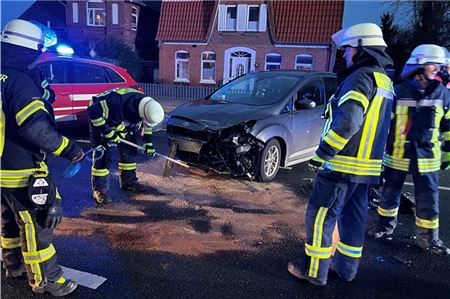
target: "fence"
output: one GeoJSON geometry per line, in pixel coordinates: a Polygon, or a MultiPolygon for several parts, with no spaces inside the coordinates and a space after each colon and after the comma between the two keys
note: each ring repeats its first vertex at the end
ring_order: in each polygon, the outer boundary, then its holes
{"type": "Polygon", "coordinates": [[[196,86],[169,85],[164,84],[144,83],[139,83],[139,85],[143,90],[144,93],[149,95],[157,99],[168,99],[189,100],[193,100],[202,98],[210,94],[216,90],[216,87],[196,86]]]}

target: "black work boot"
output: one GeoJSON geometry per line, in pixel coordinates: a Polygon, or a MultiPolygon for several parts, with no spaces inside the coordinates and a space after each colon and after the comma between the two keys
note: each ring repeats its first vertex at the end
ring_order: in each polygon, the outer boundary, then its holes
{"type": "Polygon", "coordinates": [[[52,281],[46,281],[42,282],[39,286],[33,286],[32,288],[33,292],[38,293],[42,293],[46,292],[56,297],[59,297],[67,295],[71,293],[77,288],[78,284],[75,282],[71,280],[67,279],[67,280],[62,277],[57,281],[56,282],[52,281]]]}
{"type": "Polygon", "coordinates": [[[301,267],[301,260],[296,260],[289,262],[288,267],[288,269],[287,267],[289,273],[297,278],[308,281],[310,283],[317,286],[322,286],[326,285],[326,281],[319,280],[319,279],[308,276],[307,274],[302,272],[301,267]]]}
{"type": "Polygon", "coordinates": [[[101,205],[108,204],[112,203],[112,200],[110,196],[106,193],[105,193],[98,191],[94,191],[93,193],[93,197],[97,203],[97,204],[101,205]]]}
{"type": "Polygon", "coordinates": [[[376,226],[370,229],[367,234],[369,238],[380,239],[392,240],[393,238],[393,230],[387,228],[380,225],[376,225],[376,226]]]}
{"type": "Polygon", "coordinates": [[[6,269],[6,271],[5,276],[9,278],[16,278],[22,276],[25,272],[25,268],[23,264],[22,264],[17,267],[19,268],[13,269],[6,269]]]}
{"type": "Polygon", "coordinates": [[[121,185],[121,189],[124,190],[133,192],[138,193],[145,193],[151,190],[152,188],[148,186],[141,184],[138,182],[131,182],[133,183],[123,184],[121,185]]]}
{"type": "Polygon", "coordinates": [[[427,247],[421,247],[425,250],[433,254],[440,255],[450,255],[450,250],[440,239],[427,247]]]}

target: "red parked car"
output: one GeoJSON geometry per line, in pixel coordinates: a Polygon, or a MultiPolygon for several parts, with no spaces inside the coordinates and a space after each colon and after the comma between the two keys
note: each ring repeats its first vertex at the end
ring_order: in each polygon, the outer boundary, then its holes
{"type": "Polygon", "coordinates": [[[129,87],[138,89],[136,81],[127,73],[126,69],[101,61],[65,56],[60,56],[53,53],[46,53],[40,57],[35,67],[39,69],[44,77],[50,84],[56,95],[56,100],[53,105],[57,121],[85,120],[87,117],[86,110],[92,97],[107,90],[118,87],[129,87]]]}

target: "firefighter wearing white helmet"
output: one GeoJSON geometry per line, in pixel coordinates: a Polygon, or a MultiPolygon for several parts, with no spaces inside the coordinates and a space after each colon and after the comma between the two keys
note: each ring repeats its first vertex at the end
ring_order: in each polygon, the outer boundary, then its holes
{"type": "Polygon", "coordinates": [[[434,80],[441,64],[445,62],[445,50],[436,45],[426,44],[418,46],[414,49],[403,70],[402,74],[405,81],[395,86],[395,97],[393,113],[384,162],[385,170],[383,175],[385,181],[378,209],[379,219],[377,225],[369,231],[369,236],[377,239],[386,238],[392,239],[394,230],[397,224],[397,215],[400,203],[400,195],[406,176],[411,173],[414,182],[416,207],[416,232],[418,245],[425,250],[434,254],[449,255],[450,249],[439,239],[439,207],[438,172],[450,169],[450,95],[444,86],[438,81],[434,80]]]}
{"type": "Polygon", "coordinates": [[[367,194],[369,184],[378,184],[381,171],[383,154],[387,136],[393,96],[393,85],[383,68],[393,63],[385,52],[386,44],[383,39],[381,29],[375,24],[365,23],[355,25],[337,32],[332,38],[338,47],[344,50],[343,56],[347,64],[347,68],[338,74],[339,85],[335,93],[330,99],[325,113],[326,121],[319,146],[309,163],[310,169],[317,172],[312,193],[306,213],[306,237],[305,248],[306,258],[288,263],[288,271],[297,278],[304,279],[315,285],[326,285],[330,263],[334,264],[334,269],[343,281],[350,281],[355,278],[362,253],[367,213],[367,194]],[[340,237],[335,254],[332,258],[332,236],[337,221],[340,237]]]}
{"type": "Polygon", "coordinates": [[[446,53],[446,63],[441,68],[441,70],[438,74],[436,78],[436,80],[439,80],[449,91],[450,89],[450,52],[445,48],[443,48],[446,53]]]}
{"type": "Polygon", "coordinates": [[[136,162],[137,150],[130,146],[120,142],[121,138],[136,143],[138,137],[143,130],[143,140],[145,152],[153,158],[156,152],[152,141],[152,134],[153,128],[163,121],[164,113],[162,106],[152,98],[135,89],[129,88],[116,88],[105,92],[93,97],[92,105],[88,106],[88,113],[90,120],[90,127],[92,147],[103,145],[106,149],[102,158],[93,162],[92,173],[92,179],[93,197],[99,205],[111,203],[112,201],[108,193],[110,184],[109,175],[111,167],[110,154],[110,147],[108,143],[118,143],[119,157],[118,167],[120,175],[120,187],[124,190],[136,192],[144,192],[153,188],[139,184],[136,174],[136,162]]]}
{"type": "Polygon", "coordinates": [[[2,233],[1,240],[3,263],[6,277],[12,278],[21,276],[26,271],[31,289],[37,293],[47,292],[55,296],[64,296],[74,291],[77,286],[75,282],[64,278],[53,243],[53,230],[63,218],[61,199],[50,175],[45,161],[47,153],[63,157],[73,162],[83,159],[83,151],[76,143],[61,135],[56,131],[50,104],[42,99],[42,90],[36,81],[30,75],[29,67],[39,56],[47,44],[44,32],[51,32],[43,26],[22,20],[13,20],[6,24],[1,36],[1,104],[2,108],[0,118],[1,123],[0,142],[1,167],[0,172],[2,233]]]}

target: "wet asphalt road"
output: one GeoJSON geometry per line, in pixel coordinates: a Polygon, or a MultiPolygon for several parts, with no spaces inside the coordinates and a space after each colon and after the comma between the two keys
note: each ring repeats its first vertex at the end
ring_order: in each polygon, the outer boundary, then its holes
{"type": "MultiPolygon", "coordinates": [[[[224,251],[192,257],[177,255],[165,252],[142,252],[118,250],[98,233],[93,237],[57,237],[54,243],[58,253],[61,264],[68,267],[106,277],[106,281],[97,290],[81,287],[69,298],[384,298],[388,296],[395,298],[448,298],[450,290],[450,257],[434,256],[424,252],[414,246],[414,240],[408,238],[414,233],[414,216],[401,214],[394,241],[377,242],[367,239],[357,279],[350,283],[344,283],[331,274],[327,287],[316,287],[296,280],[287,273],[286,266],[289,260],[303,255],[303,241],[288,237],[274,244],[263,244],[257,253],[224,251]],[[410,261],[410,265],[402,264],[401,261],[410,261]]],[[[81,173],[72,180],[63,179],[62,172],[69,163],[61,159],[51,159],[49,164],[54,173],[64,200],[65,217],[77,217],[82,209],[96,206],[89,192],[89,167],[83,167],[81,173]]],[[[34,295],[28,286],[25,277],[14,279],[6,279],[2,270],[1,298],[51,298],[47,295],[34,295]]],[[[441,238],[450,246],[450,191],[441,191],[441,215],[440,220],[441,238]]],[[[299,177],[313,177],[304,163],[289,170],[280,170],[276,181],[294,189],[299,177]]],[[[155,134],[156,148],[162,153],[167,151],[167,140],[163,131],[155,134]]],[[[113,197],[126,201],[126,195],[120,192],[117,181],[112,183],[113,197]]],[[[450,187],[450,172],[441,177],[441,186],[450,187]]],[[[75,137],[86,139],[85,131],[76,129],[75,137]]],[[[369,226],[376,217],[375,211],[369,211],[369,226]]],[[[85,148],[89,145],[81,143],[85,148]]]]}

